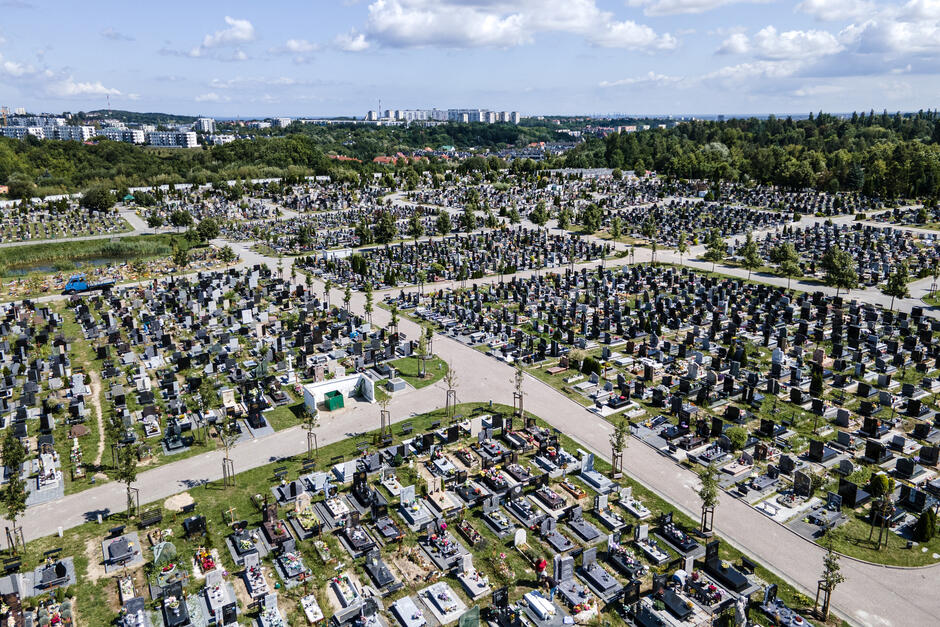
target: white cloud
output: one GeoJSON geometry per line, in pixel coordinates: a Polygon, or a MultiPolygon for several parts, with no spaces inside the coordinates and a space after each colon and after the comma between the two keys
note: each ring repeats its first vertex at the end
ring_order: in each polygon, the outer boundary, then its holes
{"type": "Polygon", "coordinates": [[[220,46],[231,45],[253,41],[256,37],[254,28],[251,22],[246,19],[238,19],[227,16],[224,19],[229,28],[217,31],[204,37],[202,45],[203,48],[212,48],[220,46]]]}
{"type": "Polygon", "coordinates": [[[342,50],[349,52],[358,52],[363,51],[369,48],[370,44],[366,39],[364,34],[352,29],[350,32],[342,34],[336,36],[334,40],[335,45],[342,50]]]}
{"type": "Polygon", "coordinates": [[[363,38],[350,36],[355,46],[360,47],[372,42],[389,47],[413,47],[434,46],[454,48],[488,47],[505,48],[531,44],[539,33],[565,33],[577,35],[596,46],[635,49],[670,49],[676,46],[676,39],[669,34],[659,35],[652,28],[628,20],[618,21],[611,12],[599,9],[595,0],[374,0],[370,6],[363,38]]]}
{"type": "Polygon", "coordinates": [[[793,95],[803,98],[806,97],[816,97],[824,95],[828,95],[845,92],[845,90],[842,86],[830,84],[821,84],[817,85],[810,85],[802,87],[794,91],[793,95]]]}
{"type": "Polygon", "coordinates": [[[767,2],[773,0],[628,0],[627,5],[635,7],[642,7],[645,15],[650,16],[660,16],[680,14],[697,14],[713,10],[726,5],[744,3],[758,3],[767,2]]]}
{"type": "Polygon", "coordinates": [[[106,87],[99,81],[90,81],[84,82],[76,81],[70,76],[64,79],[51,82],[47,85],[46,90],[50,94],[62,97],[69,97],[89,95],[121,95],[120,91],[116,89],[106,87]]]}
{"type": "Polygon", "coordinates": [[[801,62],[787,61],[757,61],[755,62],[743,63],[731,66],[726,66],[707,74],[702,77],[702,82],[717,81],[737,84],[758,79],[778,79],[792,76],[801,66],[801,62]]]}
{"type": "Polygon", "coordinates": [[[750,46],[748,37],[743,33],[734,33],[724,40],[724,41],[717,51],[720,54],[744,54],[748,52],[750,46]]]}
{"type": "Polygon", "coordinates": [[[195,97],[195,102],[226,102],[230,99],[226,96],[221,96],[217,93],[213,92],[209,92],[195,97]]]}
{"type": "Polygon", "coordinates": [[[293,53],[307,53],[316,51],[319,47],[318,45],[303,39],[288,39],[284,47],[286,51],[293,53]]]}
{"type": "Polygon", "coordinates": [[[868,0],[804,0],[795,8],[812,16],[821,21],[842,21],[859,18],[870,15],[876,10],[875,3],[868,0]]]}
{"type": "Polygon", "coordinates": [[[813,30],[804,31],[796,30],[782,32],[778,33],[775,27],[767,26],[754,35],[752,42],[756,55],[760,58],[774,60],[799,59],[817,58],[837,53],[843,49],[836,37],[827,31],[813,30]]]}
{"type": "Polygon", "coordinates": [[[134,37],[120,32],[112,27],[107,27],[100,32],[101,36],[106,39],[114,41],[134,41],[134,37]]]}
{"type": "Polygon", "coordinates": [[[4,60],[3,55],[0,53],[0,73],[14,78],[36,73],[35,68],[30,65],[10,60],[4,60]]]}
{"type": "Polygon", "coordinates": [[[653,86],[662,87],[682,83],[684,79],[680,77],[659,74],[651,71],[645,76],[627,78],[614,81],[600,81],[599,86],[603,88],[640,85],[641,86],[653,86]]]}

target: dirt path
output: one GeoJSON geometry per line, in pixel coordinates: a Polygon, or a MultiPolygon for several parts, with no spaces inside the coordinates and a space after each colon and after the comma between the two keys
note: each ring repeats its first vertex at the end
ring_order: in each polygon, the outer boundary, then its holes
{"type": "MultiPolygon", "coordinates": [[[[89,370],[88,374],[90,379],[91,399],[90,401],[97,417],[97,421],[99,440],[94,465],[95,468],[100,467],[105,449],[105,436],[104,419],[102,410],[101,399],[102,386],[99,374],[93,370],[89,370]]],[[[98,473],[94,476],[98,479],[106,478],[104,474],[98,473]]]]}

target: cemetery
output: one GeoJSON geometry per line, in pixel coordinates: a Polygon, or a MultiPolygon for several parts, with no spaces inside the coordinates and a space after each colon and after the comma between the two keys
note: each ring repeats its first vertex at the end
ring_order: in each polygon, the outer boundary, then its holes
{"type": "MultiPolygon", "coordinates": [[[[448,335],[505,361],[523,365],[531,373],[610,421],[628,420],[634,438],[691,468],[715,464],[722,489],[743,499],[768,516],[816,542],[830,529],[841,551],[873,561],[907,564],[933,563],[938,550],[933,540],[922,546],[914,536],[919,517],[940,494],[935,461],[940,434],[935,395],[940,391],[940,325],[917,308],[908,314],[818,293],[797,293],[671,267],[632,266],[619,269],[580,270],[420,295],[402,294],[391,300],[448,335]],[[854,496],[871,493],[870,478],[882,474],[896,481],[887,528],[888,549],[867,542],[871,526],[879,527],[879,509],[868,499],[854,496]]],[[[593,489],[605,494],[609,479],[582,471],[579,476],[593,489]]],[[[599,518],[604,529],[615,532],[618,522],[599,518]]],[[[535,494],[535,503],[544,508],[544,499],[535,494]]]]}
{"type": "Polygon", "coordinates": [[[0,211],[0,243],[33,241],[116,234],[132,230],[126,220],[115,211],[95,211],[79,207],[78,202],[63,199],[56,201],[50,201],[37,206],[30,206],[27,210],[19,205],[7,206],[0,211]]]}
{"type": "MultiPolygon", "coordinates": [[[[533,505],[539,521],[529,535],[510,502],[524,498],[534,501],[539,487],[569,495],[562,481],[583,491],[584,509],[564,517],[599,529],[614,512],[626,521],[625,535],[640,522],[622,506],[634,494],[661,515],[661,501],[633,483],[611,490],[606,501],[576,473],[551,477],[533,461],[549,449],[577,451],[571,441],[531,417],[512,416],[512,407],[474,403],[409,419],[416,436],[393,426],[393,448],[405,447],[406,455],[393,466],[383,454],[382,468],[370,474],[362,470],[351,483],[333,482],[329,466],[317,462],[332,459],[362,460],[370,455],[348,439],[322,448],[314,460],[290,459],[238,475],[238,488],[195,488],[184,516],[174,516],[169,502],[155,505],[164,515],[156,524],[135,517],[104,536],[104,525],[91,522],[65,532],[65,539],[50,537],[27,544],[20,569],[36,579],[36,596],[48,596],[55,586],[69,586],[69,598],[58,600],[84,624],[105,624],[117,617],[122,625],[235,625],[251,620],[267,625],[315,623],[327,619],[339,625],[360,621],[384,625],[450,624],[475,605],[494,615],[516,609],[538,624],[558,624],[568,614],[580,623],[601,612],[614,617],[641,610],[623,602],[629,590],[647,590],[661,566],[627,545],[620,533],[591,546],[572,531],[533,505]],[[469,503],[445,516],[433,516],[420,528],[411,531],[402,510],[387,505],[433,499],[433,492],[445,487],[418,472],[418,466],[431,460],[441,450],[457,468],[455,482],[467,483],[487,466],[520,465],[533,475],[527,484],[517,483],[496,506],[511,522],[513,533],[502,539],[486,525],[484,502],[469,503]],[[302,535],[303,527],[283,523],[312,505],[317,513],[332,498],[346,501],[345,524],[330,531],[324,524],[302,535]],[[473,441],[507,442],[512,433],[528,433],[538,445],[494,463],[466,445],[473,441]],[[49,546],[77,547],[95,541],[99,562],[82,563],[82,572],[57,548],[41,564],[67,564],[62,568],[28,568],[49,546]],[[292,503],[275,499],[279,470],[301,490],[292,503]],[[537,583],[536,568],[543,561],[558,585],[553,591],[537,583]],[[577,549],[573,557],[552,547],[551,534],[560,534],[577,549]],[[357,494],[371,491],[381,496],[360,512],[357,494]],[[451,452],[464,447],[478,457],[469,465],[451,452]],[[386,487],[392,474],[406,487],[396,496],[386,487]],[[102,602],[94,601],[100,586],[109,591],[102,602]],[[392,526],[397,530],[379,534],[382,526],[392,526]],[[120,568],[107,570],[117,559],[120,568]],[[433,436],[425,447],[424,434],[433,436]]],[[[768,573],[741,575],[737,554],[721,545],[721,559],[711,564],[719,550],[717,543],[696,560],[678,594],[704,616],[717,615],[729,600],[753,592],[755,617],[765,584],[779,583],[768,573]]],[[[595,472],[605,473],[609,467],[596,461],[595,472]]],[[[108,524],[123,519],[123,514],[112,514],[108,524]]],[[[376,432],[371,441],[381,448],[376,432]]]]}

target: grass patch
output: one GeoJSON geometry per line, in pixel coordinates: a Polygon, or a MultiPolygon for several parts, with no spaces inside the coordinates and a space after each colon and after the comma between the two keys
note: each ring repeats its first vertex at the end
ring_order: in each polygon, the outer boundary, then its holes
{"type": "Polygon", "coordinates": [[[936,537],[927,543],[917,543],[913,548],[907,549],[907,540],[889,530],[887,534],[887,546],[880,550],[876,548],[878,529],[874,530],[872,542],[868,540],[871,528],[866,518],[866,510],[849,513],[849,521],[831,532],[834,550],[849,556],[875,563],[898,566],[915,567],[933,564],[938,561],[932,555],[940,553],[940,537],[936,537]]]}
{"type": "Polygon", "coordinates": [[[399,376],[416,389],[422,388],[441,380],[449,370],[448,364],[437,356],[433,356],[427,360],[426,367],[426,372],[427,376],[423,377],[419,376],[419,370],[421,361],[418,357],[410,356],[389,362],[390,365],[395,368],[399,376]]]}

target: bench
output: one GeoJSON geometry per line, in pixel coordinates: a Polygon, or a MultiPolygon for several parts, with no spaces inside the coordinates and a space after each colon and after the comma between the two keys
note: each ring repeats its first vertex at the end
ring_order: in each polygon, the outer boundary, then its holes
{"type": "Polygon", "coordinates": [[[3,568],[4,574],[8,575],[19,571],[21,566],[21,560],[16,558],[11,559],[5,559],[3,563],[3,568]]]}
{"type": "Polygon", "coordinates": [[[163,518],[162,509],[156,508],[142,512],[139,523],[140,527],[145,528],[162,522],[163,518]]]}
{"type": "Polygon", "coordinates": [[[430,429],[436,429],[440,427],[441,426],[441,422],[440,420],[436,420],[430,425],[430,429]]]}
{"type": "Polygon", "coordinates": [[[109,529],[109,533],[111,537],[117,537],[123,534],[125,529],[125,525],[121,525],[119,526],[113,527],[109,529]]]}
{"type": "Polygon", "coordinates": [[[316,460],[308,460],[303,462],[302,469],[304,473],[314,470],[316,466],[316,460]]]}
{"type": "Polygon", "coordinates": [[[410,434],[413,430],[413,427],[411,423],[406,423],[402,425],[401,430],[401,435],[406,435],[410,434]]]}
{"type": "Polygon", "coordinates": [[[393,442],[393,437],[390,435],[385,435],[381,440],[380,445],[384,447],[390,446],[393,442]]]}
{"type": "Polygon", "coordinates": [[[188,514],[193,512],[196,506],[196,502],[193,502],[182,507],[180,511],[180,513],[184,514],[188,514]]]}
{"type": "Polygon", "coordinates": [[[757,564],[750,559],[745,556],[741,556],[741,566],[744,571],[750,574],[754,574],[757,564]]]}

